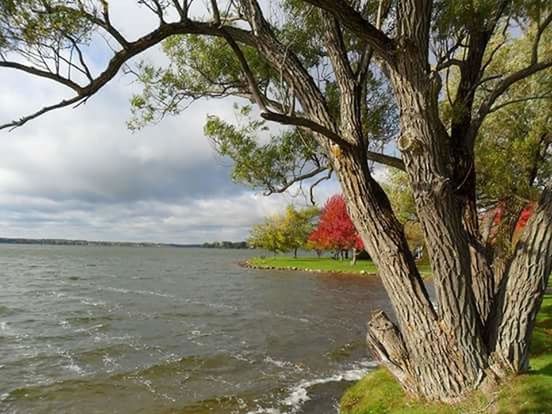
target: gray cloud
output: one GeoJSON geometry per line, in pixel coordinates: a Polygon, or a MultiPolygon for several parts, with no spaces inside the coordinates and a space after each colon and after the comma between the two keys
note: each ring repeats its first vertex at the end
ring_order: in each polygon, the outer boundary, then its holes
{"type": "MultiPolygon", "coordinates": [[[[119,76],[93,99],[76,109],[67,109],[48,114],[12,132],[0,131],[0,237],[53,237],[113,240],[141,240],[175,242],[196,242],[228,239],[237,240],[245,238],[250,225],[279,210],[287,203],[304,199],[293,197],[294,193],[266,198],[231,182],[229,161],[218,158],[203,135],[203,124],[208,113],[228,119],[233,119],[232,101],[226,100],[199,101],[181,115],[132,134],[126,127],[129,111],[129,98],[136,87],[129,76],[119,76]]],[[[0,74],[0,121],[10,120],[67,96],[68,92],[50,83],[4,69],[0,74]]],[[[151,25],[148,15],[132,7],[126,8],[125,1],[117,2],[112,16],[124,23],[124,30],[131,37],[137,36],[151,25]]],[[[337,191],[335,182],[320,187],[319,200],[337,191]]],[[[144,58],[162,61],[162,53],[157,49],[147,53],[144,58]]],[[[98,69],[103,57],[98,53],[98,69]]]]}

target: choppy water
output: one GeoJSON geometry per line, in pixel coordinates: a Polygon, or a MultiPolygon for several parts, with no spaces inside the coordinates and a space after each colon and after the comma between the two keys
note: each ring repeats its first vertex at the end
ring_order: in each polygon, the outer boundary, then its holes
{"type": "Polygon", "coordinates": [[[248,251],[211,250],[200,249],[16,246],[2,245],[0,249],[0,413],[307,413],[335,413],[339,397],[350,381],[358,379],[372,367],[364,342],[365,325],[369,312],[376,308],[389,306],[380,282],[374,278],[335,276],[295,272],[248,270],[238,266],[238,262],[253,253],[248,251]]]}

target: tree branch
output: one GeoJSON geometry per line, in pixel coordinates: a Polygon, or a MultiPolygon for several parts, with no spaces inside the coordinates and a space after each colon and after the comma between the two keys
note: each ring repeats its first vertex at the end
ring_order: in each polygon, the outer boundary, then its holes
{"type": "Polygon", "coordinates": [[[309,129],[324,136],[325,137],[335,144],[345,148],[351,148],[352,144],[344,139],[337,133],[307,118],[297,116],[287,115],[274,112],[269,111],[261,113],[261,115],[264,119],[280,123],[286,125],[292,125],[309,129]]]}
{"type": "Polygon", "coordinates": [[[79,84],[61,76],[49,71],[43,70],[37,68],[32,66],[28,66],[17,62],[7,61],[0,61],[0,67],[4,67],[14,69],[32,74],[32,75],[48,79],[53,80],[59,83],[72,89],[77,93],[81,93],[83,88],[79,84]]]}
{"type": "Polygon", "coordinates": [[[103,6],[103,20],[97,16],[84,10],[84,8],[75,9],[64,5],[51,6],[45,3],[45,11],[50,14],[58,12],[73,13],[81,15],[90,22],[100,27],[108,33],[125,49],[129,44],[129,41],[115,28],[111,24],[109,16],[108,7],[105,3],[103,6]]]}
{"type": "Polygon", "coordinates": [[[314,197],[314,190],[318,185],[324,181],[331,179],[333,172],[331,168],[326,171],[328,171],[327,175],[324,176],[320,178],[311,185],[309,189],[309,194],[311,203],[313,206],[317,204],[316,203],[314,197]]]}
{"type": "Polygon", "coordinates": [[[282,193],[289,189],[292,185],[296,183],[307,179],[312,178],[321,173],[329,169],[325,166],[323,167],[319,167],[312,170],[308,172],[292,178],[280,187],[276,188],[271,188],[264,193],[266,196],[277,193],[282,193]]]}
{"type": "Polygon", "coordinates": [[[398,328],[393,324],[386,314],[382,311],[377,311],[371,317],[367,325],[367,342],[372,348],[375,355],[392,373],[407,390],[413,391],[412,379],[409,372],[408,353],[398,328]]]}
{"type": "Polygon", "coordinates": [[[518,98],[496,105],[493,106],[489,111],[489,113],[491,113],[499,110],[509,105],[534,100],[544,99],[548,99],[552,98],[552,90],[547,92],[540,95],[529,96],[518,98]]]}
{"type": "Polygon", "coordinates": [[[391,156],[381,153],[371,151],[367,151],[367,159],[374,162],[401,170],[401,171],[405,171],[405,165],[402,159],[391,156]]]}
{"type": "Polygon", "coordinates": [[[469,129],[468,138],[473,145],[474,141],[478,131],[486,116],[493,111],[493,106],[497,99],[505,93],[511,86],[517,82],[527,78],[536,73],[547,68],[552,67],[552,59],[534,63],[518,71],[511,74],[500,81],[482,103],[479,108],[476,116],[472,122],[469,129]]]}
{"type": "Polygon", "coordinates": [[[13,121],[0,126],[0,129],[19,127],[36,118],[48,112],[87,100],[94,95],[112,79],[116,76],[119,71],[128,60],[173,35],[184,34],[202,34],[221,37],[226,34],[230,35],[237,41],[251,45],[254,44],[253,37],[249,31],[232,27],[223,27],[209,23],[190,21],[181,22],[162,25],[157,29],[133,42],[128,43],[126,47],[115,53],[102,73],[92,80],[85,86],[81,86],[70,80],[58,74],[13,62],[0,62],[0,66],[8,67],[27,72],[40,77],[55,81],[60,84],[71,88],[77,93],[74,97],[64,100],[54,105],[46,106],[39,110],[18,120],[13,121]]]}
{"type": "Polygon", "coordinates": [[[369,22],[357,11],[344,0],[305,0],[306,2],[318,7],[329,12],[335,16],[343,26],[350,30],[368,43],[381,58],[388,62],[392,60],[395,49],[395,42],[369,22]]]}

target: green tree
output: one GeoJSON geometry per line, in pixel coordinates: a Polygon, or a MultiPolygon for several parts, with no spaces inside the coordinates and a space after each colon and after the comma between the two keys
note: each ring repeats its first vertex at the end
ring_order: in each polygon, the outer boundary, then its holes
{"type": "Polygon", "coordinates": [[[264,249],[274,253],[283,252],[287,250],[284,245],[281,235],[281,227],[280,218],[276,216],[272,216],[265,219],[264,223],[257,224],[252,227],[248,241],[248,244],[252,247],[264,249]]]}
{"type": "Polygon", "coordinates": [[[289,205],[286,209],[282,222],[285,245],[294,252],[294,256],[296,259],[298,249],[307,248],[308,238],[314,228],[314,220],[320,213],[318,208],[314,207],[309,207],[297,210],[293,205],[289,205]]]}
{"type": "Polygon", "coordinates": [[[314,227],[314,219],[319,215],[319,210],[314,207],[309,207],[302,209],[296,209],[293,205],[289,205],[283,214],[277,214],[266,218],[263,223],[254,225],[252,228],[249,240],[249,244],[254,247],[265,249],[275,253],[293,251],[296,258],[298,249],[306,247],[308,237],[314,227]]]}
{"type": "MultiPolygon", "coordinates": [[[[480,155],[490,138],[481,132],[484,123],[515,103],[516,87],[525,101],[536,97],[519,83],[551,70],[550,31],[552,16],[549,1],[482,0],[471,2],[444,0],[285,0],[266,9],[258,0],[208,1],[208,10],[190,12],[190,0],[136,0],[136,5],[150,11],[159,25],[135,40],[127,39],[111,20],[108,0],[0,0],[0,66],[50,80],[70,89],[74,95],[0,127],[17,127],[49,111],[82,103],[106,86],[126,63],[143,51],[162,42],[170,63],[161,69],[144,63],[136,71],[145,91],[131,100],[136,112],[135,126],[178,113],[195,99],[230,96],[249,100],[257,108],[260,120],[278,123],[300,149],[300,140],[315,142],[322,175],[332,171],[339,180],[352,219],[385,284],[395,312],[395,323],[384,313],[376,313],[367,326],[370,346],[408,392],[434,400],[453,401],[488,383],[528,369],[528,354],[531,332],[552,268],[552,182],[544,175],[530,186],[538,200],[533,216],[511,254],[500,283],[496,283],[492,262],[482,249],[479,222],[476,160],[487,162],[480,155]],[[409,249],[404,230],[381,186],[375,181],[370,168],[374,161],[406,171],[431,263],[438,307],[434,307],[409,249]],[[92,71],[87,63],[98,33],[109,38],[110,59],[101,71],[92,71]],[[401,157],[381,153],[390,139],[401,157]],[[384,125],[400,127],[400,133],[385,136],[384,125]],[[448,81],[456,72],[457,82],[448,81]],[[389,94],[391,106],[384,104],[389,94]]],[[[302,177],[318,180],[315,160],[288,164],[299,167],[278,181],[275,189],[302,177]]],[[[223,143],[227,133],[212,134],[223,143]]],[[[237,151],[252,161],[248,151],[237,151]]]]}
{"type": "Polygon", "coordinates": [[[398,170],[390,170],[387,179],[383,185],[383,187],[389,199],[396,216],[403,226],[405,236],[411,251],[416,253],[418,263],[428,263],[428,256],[422,228],[417,216],[415,200],[410,185],[408,176],[405,172],[398,170]]]}
{"type": "Polygon", "coordinates": [[[408,176],[405,172],[398,170],[389,170],[388,176],[383,185],[383,187],[387,194],[397,217],[401,223],[416,222],[418,221],[415,202],[409,181],[408,176]]]}

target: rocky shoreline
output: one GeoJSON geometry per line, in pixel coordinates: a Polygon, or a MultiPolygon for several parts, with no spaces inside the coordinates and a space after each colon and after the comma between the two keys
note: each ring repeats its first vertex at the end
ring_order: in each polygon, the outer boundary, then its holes
{"type": "Polygon", "coordinates": [[[328,270],[307,268],[303,268],[295,266],[278,266],[266,265],[252,264],[249,260],[239,262],[239,265],[244,268],[262,270],[270,270],[293,271],[297,271],[313,273],[337,274],[350,275],[376,276],[378,274],[373,272],[369,272],[365,270],[355,271],[333,270],[328,270]]]}

